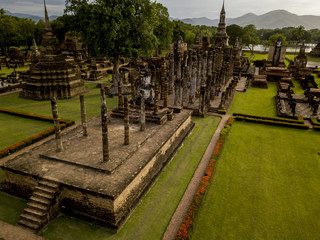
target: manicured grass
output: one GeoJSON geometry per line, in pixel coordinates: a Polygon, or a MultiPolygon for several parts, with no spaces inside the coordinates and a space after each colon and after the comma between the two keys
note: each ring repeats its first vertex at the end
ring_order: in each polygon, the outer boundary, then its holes
{"type": "Polygon", "coordinates": [[[315,81],[318,85],[318,89],[320,86],[320,78],[316,75],[318,74],[313,74],[313,75],[315,79],[315,81]]]}
{"type": "Polygon", "coordinates": [[[292,79],[292,80],[295,86],[293,89],[294,93],[297,94],[304,94],[305,90],[301,87],[300,83],[293,78],[292,79]]]}
{"type": "Polygon", "coordinates": [[[5,148],[16,143],[24,140],[32,136],[40,133],[48,129],[53,127],[53,123],[25,118],[4,113],[0,113],[0,136],[2,136],[0,139],[0,150],[5,148]]]}
{"type": "Polygon", "coordinates": [[[241,122],[235,122],[226,140],[222,154],[219,159],[216,171],[198,216],[195,221],[193,239],[277,239],[320,239],[320,218],[320,190],[319,145],[320,137],[319,133],[311,130],[302,130],[280,127],[274,127],[258,124],[253,124],[241,122]]]}
{"type": "Polygon", "coordinates": [[[0,220],[9,223],[9,224],[16,225],[17,222],[25,207],[26,203],[26,201],[8,195],[4,193],[0,192],[0,220]]]}
{"type": "MultiPolygon", "coordinates": [[[[23,211],[24,207],[25,207],[26,201],[10,196],[5,193],[0,192],[0,220],[6,222],[10,224],[16,225],[16,224],[19,219],[19,217],[23,211]]],[[[3,172],[0,168],[0,183],[4,180],[5,176],[4,171],[3,172]]]]}
{"type": "Polygon", "coordinates": [[[193,118],[196,125],[192,133],[185,141],[182,148],[179,149],[177,154],[161,174],[155,184],[143,199],[132,215],[120,231],[115,234],[104,229],[100,228],[94,226],[66,216],[62,216],[53,221],[42,235],[46,238],[54,240],[63,239],[78,239],[87,240],[114,239],[161,239],[162,236],[186,188],[189,183],[198,164],[208,144],[211,139],[220,120],[220,118],[209,116],[204,119],[197,118],[193,118]]]}
{"type": "MultiPolygon", "coordinates": [[[[19,98],[19,92],[14,94],[6,95],[0,97],[0,108],[15,110],[27,113],[32,113],[47,116],[52,116],[50,101],[39,101],[21,98],[19,98]]],[[[58,105],[59,117],[62,118],[79,121],[81,120],[80,105],[79,97],[75,97],[75,98],[63,100],[58,100],[58,105]]],[[[96,87],[97,83],[86,83],[90,91],[90,92],[85,95],[86,108],[87,112],[87,118],[90,119],[100,114],[101,110],[100,95],[100,89],[96,87]]],[[[115,107],[117,104],[117,97],[113,98],[107,98],[107,105],[108,109],[115,107]]]]}
{"type": "MultiPolygon", "coordinates": [[[[12,68],[8,69],[7,67],[2,67],[0,71],[0,75],[3,74],[9,74],[13,72],[15,70],[12,68]]],[[[16,71],[25,71],[29,70],[30,67],[26,67],[22,68],[16,68],[16,71]]]]}
{"type": "Polygon", "coordinates": [[[246,92],[242,93],[243,92],[237,92],[234,99],[232,104],[227,114],[239,113],[243,113],[253,115],[273,117],[277,116],[276,115],[276,107],[274,97],[277,92],[277,86],[275,82],[268,82],[268,89],[253,88],[250,86],[246,92]]]}

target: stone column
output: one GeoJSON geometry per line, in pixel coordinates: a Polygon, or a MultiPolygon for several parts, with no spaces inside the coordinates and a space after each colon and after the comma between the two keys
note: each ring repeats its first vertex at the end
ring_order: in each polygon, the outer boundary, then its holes
{"type": "Polygon", "coordinates": [[[145,111],[145,99],[144,95],[145,95],[143,90],[141,90],[140,93],[141,98],[140,109],[140,122],[141,124],[140,131],[145,131],[146,126],[145,111]]]}
{"type": "Polygon", "coordinates": [[[204,117],[205,113],[205,93],[206,95],[205,89],[205,85],[202,85],[200,89],[200,95],[199,104],[200,102],[199,108],[200,116],[203,117],[204,117]]]}
{"type": "Polygon", "coordinates": [[[189,73],[188,68],[189,70],[188,63],[188,54],[186,50],[184,53],[183,71],[183,81],[182,98],[182,105],[183,107],[187,107],[189,98],[188,96],[188,92],[189,88],[188,89],[189,77],[189,73]]]}
{"type": "Polygon", "coordinates": [[[124,143],[125,145],[129,145],[129,138],[130,134],[129,130],[130,132],[129,126],[130,128],[129,123],[129,108],[128,99],[125,95],[124,100],[124,134],[125,132],[124,137],[124,143]]]}
{"type": "Polygon", "coordinates": [[[202,70],[201,85],[204,85],[206,83],[207,79],[207,63],[208,55],[208,51],[205,51],[203,55],[202,62],[202,70]]]}
{"type": "Polygon", "coordinates": [[[165,99],[164,98],[164,93],[165,95],[164,91],[165,85],[166,69],[166,65],[165,58],[162,57],[161,60],[161,71],[160,75],[161,77],[160,81],[161,91],[161,100],[165,99]]]}
{"type": "Polygon", "coordinates": [[[55,132],[56,146],[56,151],[60,152],[64,150],[61,136],[61,131],[60,120],[58,116],[58,110],[57,106],[56,97],[52,97],[51,102],[51,103],[53,118],[55,132]]]}
{"type": "Polygon", "coordinates": [[[192,57],[192,69],[190,83],[190,88],[189,103],[194,103],[195,99],[196,90],[197,78],[197,55],[194,53],[192,57]]]}
{"type": "Polygon", "coordinates": [[[86,111],[85,102],[84,95],[80,95],[80,99],[81,111],[81,119],[83,131],[83,136],[88,136],[87,131],[86,115],[86,111]]]}
{"type": "Polygon", "coordinates": [[[158,114],[158,108],[159,110],[158,103],[159,87],[159,85],[156,81],[155,86],[155,90],[154,105],[154,113],[155,115],[158,114]]]}
{"type": "Polygon", "coordinates": [[[120,74],[119,78],[118,89],[118,106],[119,108],[123,108],[123,83],[122,85],[123,81],[123,74],[120,74]]]}
{"type": "Polygon", "coordinates": [[[135,85],[134,78],[133,74],[130,74],[130,79],[131,89],[131,93],[132,99],[135,99],[136,97],[136,89],[135,85]]]}
{"type": "Polygon", "coordinates": [[[103,158],[103,162],[105,162],[109,161],[109,153],[108,134],[108,126],[107,109],[106,102],[105,89],[103,85],[101,85],[100,94],[101,92],[101,115],[102,133],[102,142],[103,158]]]}
{"type": "Polygon", "coordinates": [[[198,61],[197,70],[196,89],[196,97],[199,97],[199,93],[201,84],[201,75],[202,61],[202,57],[203,57],[201,53],[200,54],[200,50],[198,50],[197,55],[197,63],[198,61]]]}
{"type": "Polygon", "coordinates": [[[176,57],[176,64],[177,74],[175,82],[175,92],[174,105],[177,106],[181,106],[181,54],[178,52],[175,57],[176,57]]]}
{"type": "Polygon", "coordinates": [[[165,81],[164,86],[164,101],[163,99],[164,103],[164,107],[167,107],[168,105],[168,83],[169,82],[165,81]]]}
{"type": "Polygon", "coordinates": [[[172,95],[173,93],[173,86],[175,81],[174,72],[175,71],[174,64],[174,55],[172,54],[170,54],[169,59],[169,66],[170,64],[169,69],[169,95],[172,95]]]}

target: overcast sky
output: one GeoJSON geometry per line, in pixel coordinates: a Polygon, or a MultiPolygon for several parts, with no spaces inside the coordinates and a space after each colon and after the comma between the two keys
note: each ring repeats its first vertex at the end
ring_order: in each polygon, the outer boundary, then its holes
{"type": "MultiPolygon", "coordinates": [[[[239,17],[250,12],[259,15],[266,13],[273,10],[282,9],[300,15],[320,15],[320,0],[225,0],[225,6],[227,17],[232,18],[239,17]]],[[[222,5],[222,0],[158,0],[157,2],[161,3],[167,7],[172,18],[206,17],[211,19],[215,19],[219,17],[219,13],[222,5]]],[[[26,13],[41,16],[43,16],[43,0],[0,0],[0,7],[15,13],[26,13]]],[[[49,15],[62,15],[64,7],[65,0],[46,0],[49,15]]]]}

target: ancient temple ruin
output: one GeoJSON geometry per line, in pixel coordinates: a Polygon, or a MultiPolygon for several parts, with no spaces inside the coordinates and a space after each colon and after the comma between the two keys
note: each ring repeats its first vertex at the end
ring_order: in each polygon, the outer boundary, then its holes
{"type": "MultiPolygon", "coordinates": [[[[172,45],[174,49],[165,57],[156,57],[149,59],[142,59],[123,67],[125,71],[121,73],[117,87],[118,99],[118,106],[110,111],[106,110],[106,88],[101,82],[101,118],[97,117],[87,122],[85,116],[84,96],[80,96],[82,126],[78,126],[63,135],[58,128],[58,113],[55,98],[51,101],[57,137],[14,157],[0,167],[5,171],[6,178],[1,185],[2,190],[27,198],[28,202],[18,224],[39,233],[60,211],[113,230],[118,231],[187,136],[194,126],[191,115],[204,117],[208,112],[225,111],[230,106],[237,87],[242,80],[241,45],[238,41],[234,48],[228,45],[228,36],[218,33],[215,39],[221,39],[211,46],[208,39],[201,38],[201,46],[188,49],[182,38],[172,45]]],[[[33,73],[46,63],[51,64],[47,51],[56,53],[56,48],[43,48],[39,60],[33,67],[33,73]]],[[[47,25],[47,32],[44,42],[55,40],[47,25]]],[[[53,60],[63,62],[61,55],[53,54],[53,60]]],[[[225,33],[225,25],[220,24],[220,31],[225,33]]],[[[221,15],[225,17],[224,7],[221,15]]]]}
{"type": "Polygon", "coordinates": [[[220,19],[218,27],[217,32],[214,38],[214,45],[221,47],[224,46],[228,46],[228,42],[229,38],[226,32],[226,21],[225,23],[226,14],[224,6],[224,2],[223,1],[222,11],[221,9],[220,15],[220,19]]]}
{"type": "Polygon", "coordinates": [[[80,77],[80,73],[75,71],[72,64],[66,60],[61,51],[57,38],[53,35],[51,26],[49,20],[47,10],[45,5],[45,32],[41,45],[41,50],[39,58],[35,61],[33,61],[29,72],[29,76],[26,80],[22,91],[20,97],[38,100],[50,100],[54,95],[60,99],[64,99],[71,98],[85,92],[86,89],[80,77]]]}
{"type": "Polygon", "coordinates": [[[309,56],[314,57],[320,57],[320,41],[312,50],[309,54],[309,56]]]}

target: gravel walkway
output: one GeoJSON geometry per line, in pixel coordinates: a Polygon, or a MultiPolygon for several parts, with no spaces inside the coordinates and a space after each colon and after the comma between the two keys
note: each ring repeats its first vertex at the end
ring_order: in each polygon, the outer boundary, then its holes
{"type": "Polygon", "coordinates": [[[221,130],[223,129],[228,119],[232,115],[226,115],[210,114],[210,115],[223,117],[222,118],[212,138],[196,170],[193,177],[190,182],[176,210],[172,217],[170,222],[163,236],[162,240],[170,240],[175,239],[177,233],[181,225],[189,207],[192,203],[193,197],[196,192],[204,174],[209,163],[214,150],[219,138],[221,130]]]}
{"type": "Polygon", "coordinates": [[[39,236],[32,233],[31,231],[23,229],[24,228],[16,226],[0,221],[0,239],[7,240],[45,240],[45,238],[39,236]]]}

